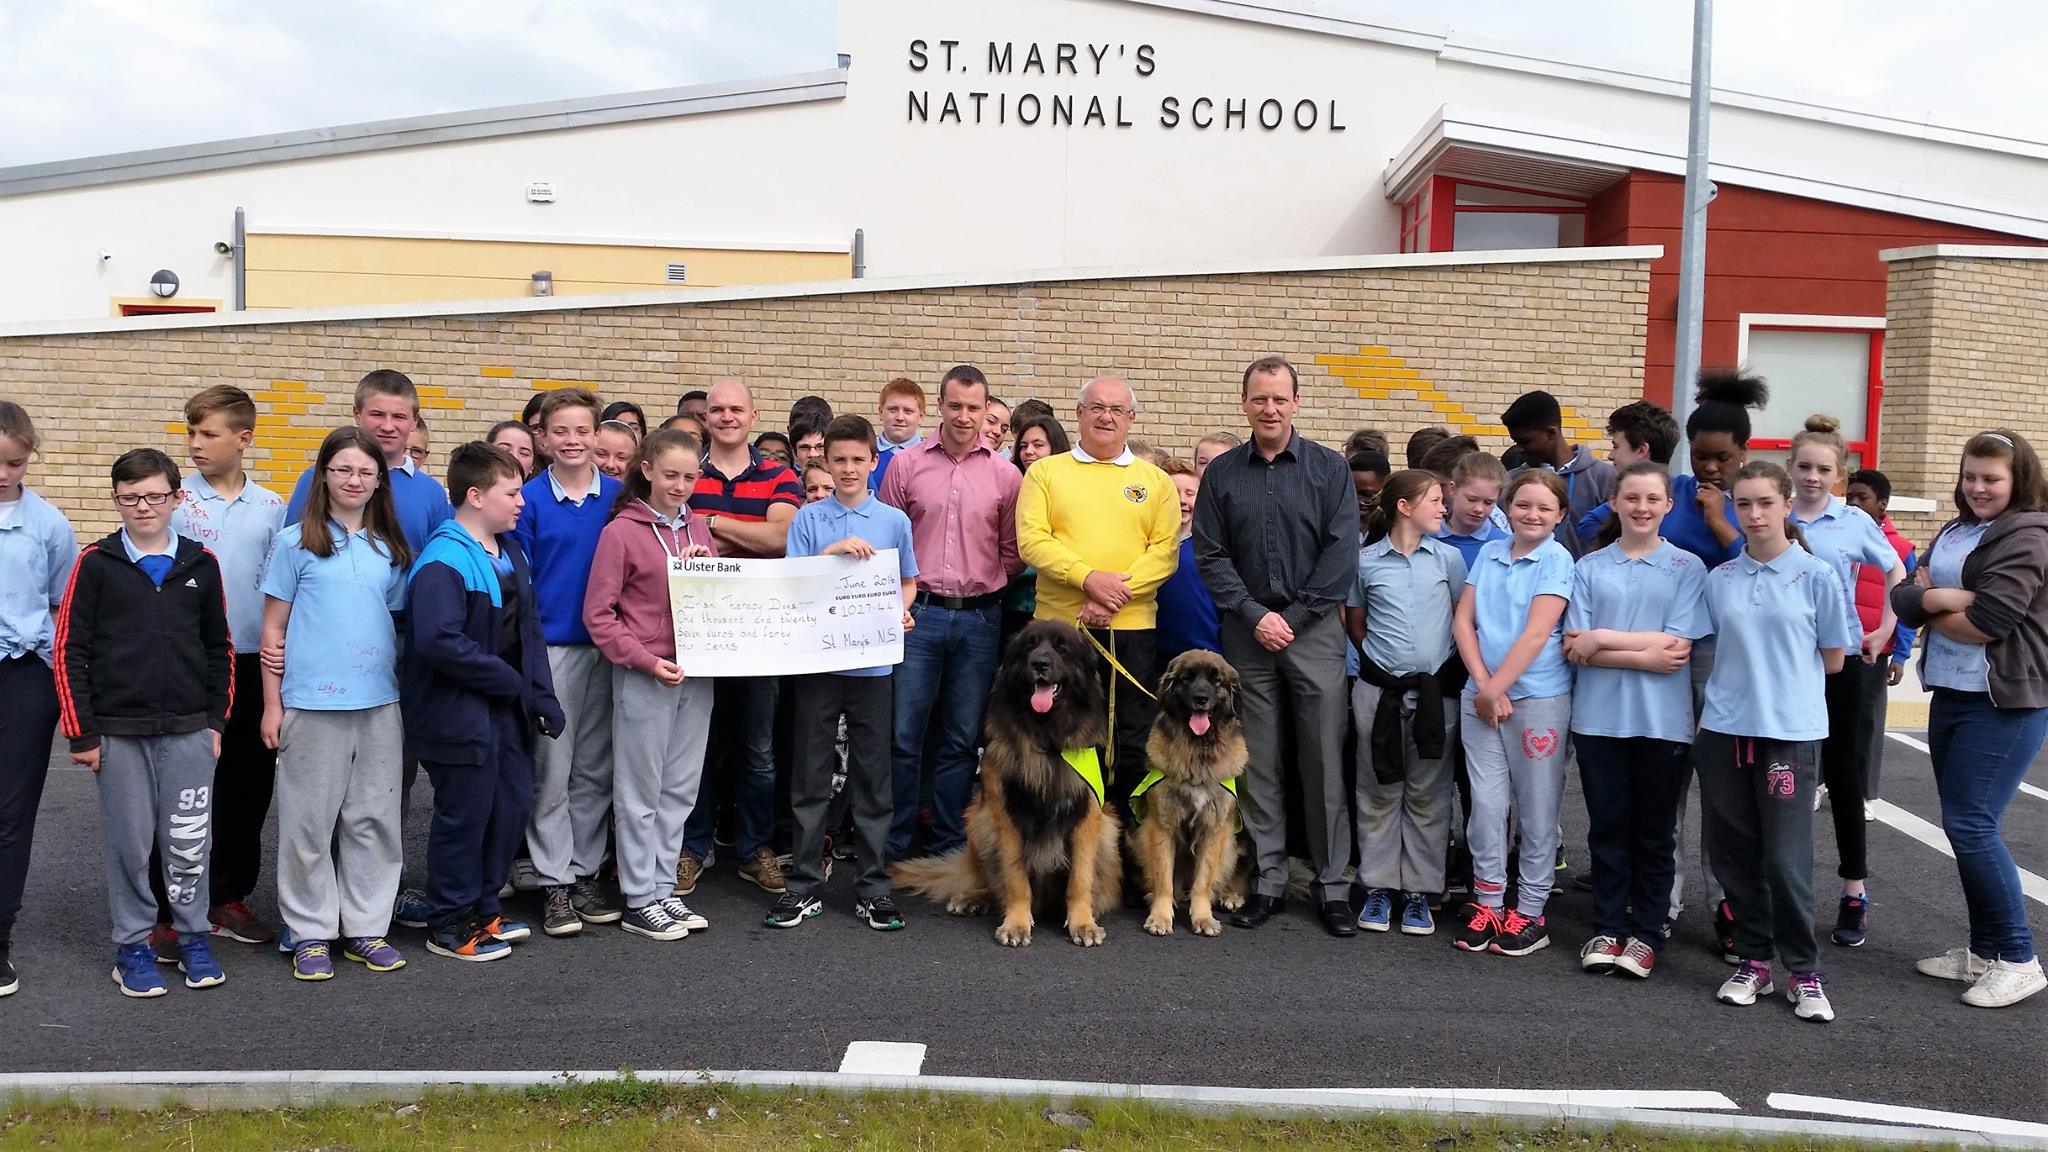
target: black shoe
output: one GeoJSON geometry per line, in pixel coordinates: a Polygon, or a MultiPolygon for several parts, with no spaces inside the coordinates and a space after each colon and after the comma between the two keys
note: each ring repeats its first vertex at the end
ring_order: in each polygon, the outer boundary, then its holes
{"type": "Polygon", "coordinates": [[[1256,894],[1248,898],[1243,907],[1231,917],[1231,924],[1237,928],[1256,929],[1285,910],[1285,898],[1256,894]]]}
{"type": "Polygon", "coordinates": [[[1571,884],[1574,889],[1580,891],[1592,891],[1594,886],[1593,878],[1590,872],[1581,872],[1573,876],[1571,884]]]}
{"type": "Polygon", "coordinates": [[[814,896],[802,896],[785,890],[765,917],[765,926],[776,928],[794,928],[821,914],[823,910],[822,902],[814,896]]]}
{"type": "Polygon", "coordinates": [[[1332,900],[1321,903],[1321,919],[1326,930],[1334,937],[1352,937],[1357,934],[1356,913],[1346,900],[1332,900]]]}
{"type": "Polygon", "coordinates": [[[871,928],[880,931],[894,931],[904,929],[906,921],[890,895],[860,899],[855,906],[855,914],[871,928]]]}
{"type": "Polygon", "coordinates": [[[592,877],[574,882],[568,889],[569,901],[575,915],[581,922],[593,924],[606,924],[619,922],[623,915],[623,909],[609,900],[601,884],[592,877]]]}
{"type": "Polygon", "coordinates": [[[0,998],[15,993],[19,986],[18,975],[11,961],[10,947],[5,943],[0,943],[0,998]]]}
{"type": "Polygon", "coordinates": [[[1724,961],[1729,964],[1739,964],[1742,959],[1735,951],[1735,920],[1729,903],[1724,900],[1716,909],[1713,917],[1714,929],[1718,948],[1724,961]]]}
{"type": "Polygon", "coordinates": [[[542,927],[545,934],[551,937],[564,937],[579,934],[584,922],[578,916],[572,905],[570,887],[566,885],[552,885],[545,889],[542,927]]]}

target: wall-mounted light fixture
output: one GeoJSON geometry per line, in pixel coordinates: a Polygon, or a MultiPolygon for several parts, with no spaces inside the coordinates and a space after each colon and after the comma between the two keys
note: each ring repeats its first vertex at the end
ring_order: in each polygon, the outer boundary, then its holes
{"type": "Polygon", "coordinates": [[[175,273],[167,269],[157,270],[149,282],[150,291],[157,297],[166,298],[174,296],[180,288],[180,281],[175,273]]]}
{"type": "Polygon", "coordinates": [[[533,273],[531,279],[531,292],[534,297],[548,297],[553,295],[553,285],[551,271],[541,270],[533,273]]]}

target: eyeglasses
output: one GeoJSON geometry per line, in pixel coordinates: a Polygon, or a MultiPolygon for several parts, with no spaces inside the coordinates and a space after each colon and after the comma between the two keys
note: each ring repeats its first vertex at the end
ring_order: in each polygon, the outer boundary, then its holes
{"type": "Polygon", "coordinates": [[[174,494],[170,492],[153,492],[138,494],[117,494],[113,498],[117,505],[126,508],[132,508],[145,504],[151,507],[161,507],[172,499],[174,494]]]}
{"type": "Polygon", "coordinates": [[[369,484],[375,484],[380,476],[379,471],[372,469],[354,469],[337,466],[330,466],[326,471],[329,476],[339,481],[346,481],[350,479],[357,479],[369,484]]]}
{"type": "Polygon", "coordinates": [[[1097,402],[1091,402],[1081,406],[1080,410],[1083,414],[1091,417],[1109,414],[1119,418],[1129,418],[1135,416],[1135,408],[1115,405],[1108,405],[1097,402]]]}

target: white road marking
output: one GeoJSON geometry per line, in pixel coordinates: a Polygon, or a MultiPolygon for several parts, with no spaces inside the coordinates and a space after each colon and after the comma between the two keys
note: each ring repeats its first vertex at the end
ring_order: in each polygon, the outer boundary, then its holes
{"type": "Polygon", "coordinates": [[[1323,1089],[1301,1088],[1292,1091],[1340,1093],[1349,1096],[1372,1098],[1394,1098],[1614,1108],[1738,1110],[1740,1106],[1726,1095],[1711,1091],[1669,1090],[1536,1090],[1514,1089],[1389,1089],[1343,1088],[1323,1089]]]}
{"type": "Polygon", "coordinates": [[[1786,1093],[1772,1093],[1765,1101],[1770,1108],[1781,1111],[1840,1116],[1998,1135],[2025,1137],[2037,1140],[2048,1139],[2048,1124],[2030,1122],[1919,1108],[1786,1093]]]}
{"type": "Polygon", "coordinates": [[[897,1076],[919,1076],[927,1049],[926,1045],[919,1043],[856,1041],[849,1044],[838,1069],[840,1073],[851,1074],[897,1076]]]}
{"type": "MultiPolygon", "coordinates": [[[[1871,808],[1877,819],[1953,859],[1954,851],[1942,829],[1914,814],[1884,800],[1870,801],[1871,808]]],[[[2029,898],[2040,904],[2048,905],[2048,879],[2022,868],[2017,869],[2023,892],[2029,898]]]]}

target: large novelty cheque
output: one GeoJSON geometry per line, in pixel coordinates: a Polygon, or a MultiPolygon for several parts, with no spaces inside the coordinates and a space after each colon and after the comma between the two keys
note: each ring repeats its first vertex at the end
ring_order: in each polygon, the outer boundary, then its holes
{"type": "Polygon", "coordinates": [[[787,559],[670,558],[669,587],[679,665],[689,677],[770,676],[831,672],[901,663],[903,656],[903,600],[897,551],[888,548],[863,561],[842,555],[787,559]]]}

